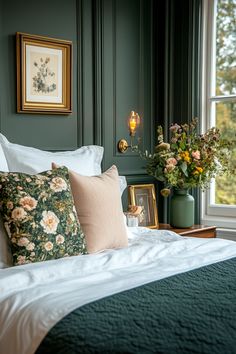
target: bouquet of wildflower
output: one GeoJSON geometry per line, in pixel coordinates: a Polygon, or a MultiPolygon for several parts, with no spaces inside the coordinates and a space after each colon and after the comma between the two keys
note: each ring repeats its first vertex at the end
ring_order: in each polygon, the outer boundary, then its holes
{"type": "Polygon", "coordinates": [[[231,151],[230,147],[231,143],[222,138],[218,129],[214,127],[207,130],[205,134],[198,134],[196,130],[197,119],[193,119],[191,123],[182,125],[174,124],[170,126],[170,144],[163,141],[163,131],[160,125],[157,130],[158,138],[158,143],[153,154],[149,154],[147,150],[143,156],[147,161],[147,172],[158,180],[164,183],[164,187],[161,191],[162,196],[168,196],[172,187],[178,189],[186,189],[195,187],[199,187],[204,190],[209,186],[210,180],[218,175],[222,174],[229,170],[231,151]]]}

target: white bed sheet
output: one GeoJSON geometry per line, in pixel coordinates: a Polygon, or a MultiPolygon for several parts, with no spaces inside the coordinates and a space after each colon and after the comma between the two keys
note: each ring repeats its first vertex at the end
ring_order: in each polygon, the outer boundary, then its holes
{"type": "Polygon", "coordinates": [[[63,259],[14,267],[0,270],[0,354],[30,354],[34,353],[41,341],[53,325],[72,310],[85,304],[112,294],[138,286],[149,282],[167,277],[219,261],[228,259],[236,256],[236,243],[227,240],[215,239],[184,238],[169,231],[150,230],[145,228],[129,228],[129,248],[117,250],[110,250],[97,254],[63,259]]]}

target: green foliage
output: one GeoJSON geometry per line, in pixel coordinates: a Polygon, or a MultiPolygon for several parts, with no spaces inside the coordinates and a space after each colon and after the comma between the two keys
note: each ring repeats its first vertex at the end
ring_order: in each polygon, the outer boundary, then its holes
{"type": "Polygon", "coordinates": [[[217,3],[216,31],[216,94],[221,95],[236,94],[236,50],[235,52],[236,45],[236,0],[218,0],[217,3]]]}
{"type": "MultiPolygon", "coordinates": [[[[236,167],[236,150],[234,149],[231,155],[231,164],[233,172],[230,176],[228,175],[224,175],[220,177],[216,178],[215,200],[216,204],[223,204],[236,205],[236,173],[235,175],[236,167]]],[[[236,122],[232,121],[231,117],[231,113],[230,104],[218,103],[216,109],[217,120],[217,125],[221,131],[224,139],[234,139],[236,131],[236,122]]]]}
{"type": "Polygon", "coordinates": [[[221,136],[219,129],[215,128],[208,129],[206,133],[201,135],[197,134],[196,128],[197,120],[193,119],[191,123],[181,125],[175,124],[170,127],[171,137],[170,144],[163,142],[163,135],[162,130],[159,126],[156,134],[158,134],[156,150],[154,154],[145,153],[141,156],[147,160],[147,172],[158,180],[164,183],[164,190],[163,195],[167,195],[166,190],[174,187],[180,189],[198,187],[204,189],[208,187],[211,179],[230,171],[231,171],[231,148],[232,144],[221,136]]]}
{"type": "MultiPolygon", "coordinates": [[[[216,32],[216,95],[223,95],[236,94],[236,23],[236,0],[218,0],[217,5],[216,32]]],[[[224,139],[235,139],[236,127],[236,100],[215,103],[216,104],[216,126],[219,128],[224,139]]],[[[215,202],[218,204],[236,204],[236,174],[234,173],[230,175],[224,175],[216,178],[216,185],[215,202]]],[[[232,167],[235,172],[236,169],[236,150],[232,154],[232,167]]]]}

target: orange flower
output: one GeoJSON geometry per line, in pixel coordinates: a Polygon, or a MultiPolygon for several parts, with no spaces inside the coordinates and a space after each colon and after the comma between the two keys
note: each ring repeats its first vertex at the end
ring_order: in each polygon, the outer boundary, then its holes
{"type": "Polygon", "coordinates": [[[187,151],[183,151],[185,152],[181,152],[180,155],[182,159],[188,163],[192,162],[191,161],[191,158],[189,152],[187,151]]]}
{"type": "Polygon", "coordinates": [[[203,168],[201,167],[195,167],[195,170],[193,172],[194,176],[196,173],[197,175],[202,173],[203,172],[203,168]]]}

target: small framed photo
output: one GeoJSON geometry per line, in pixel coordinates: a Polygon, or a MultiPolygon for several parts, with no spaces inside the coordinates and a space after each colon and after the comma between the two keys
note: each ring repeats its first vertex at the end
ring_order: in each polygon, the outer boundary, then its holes
{"type": "Polygon", "coordinates": [[[72,110],[72,42],[70,41],[17,32],[16,37],[17,81],[17,113],[58,114],[70,114],[72,110]]]}
{"type": "Polygon", "coordinates": [[[143,226],[151,228],[158,228],[159,224],[158,221],[158,217],[156,201],[156,197],[154,184],[145,184],[141,185],[130,185],[129,188],[129,201],[130,205],[141,206],[142,206],[143,209],[141,214],[140,215],[139,226],[143,226]]]}

